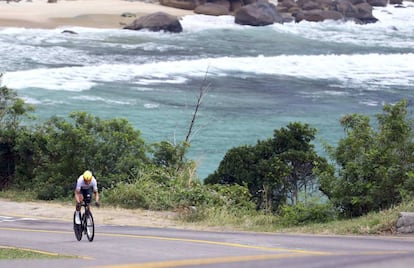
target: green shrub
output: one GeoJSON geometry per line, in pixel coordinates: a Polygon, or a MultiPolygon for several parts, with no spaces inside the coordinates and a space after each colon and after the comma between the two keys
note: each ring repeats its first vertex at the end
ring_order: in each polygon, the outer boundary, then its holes
{"type": "Polygon", "coordinates": [[[62,187],[58,185],[53,185],[47,184],[49,185],[45,185],[37,190],[37,198],[41,200],[53,200],[57,198],[55,197],[60,197],[64,196],[65,191],[64,191],[63,187],[62,187]]]}
{"type": "Polygon", "coordinates": [[[304,225],[310,223],[323,223],[331,221],[336,218],[336,213],[334,207],[329,202],[323,203],[317,203],[315,202],[305,203],[300,202],[295,205],[285,205],[281,208],[280,213],[281,219],[281,223],[286,226],[295,226],[304,225]]]}
{"type": "Polygon", "coordinates": [[[139,189],[139,187],[133,187],[137,185],[124,183],[120,183],[111,189],[105,191],[105,203],[112,204],[110,205],[118,206],[129,209],[138,208],[148,208],[148,204],[146,198],[139,189]]]}

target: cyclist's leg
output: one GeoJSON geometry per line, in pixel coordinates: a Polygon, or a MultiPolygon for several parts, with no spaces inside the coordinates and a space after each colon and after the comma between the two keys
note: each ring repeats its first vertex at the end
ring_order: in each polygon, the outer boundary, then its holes
{"type": "Polygon", "coordinates": [[[82,202],[84,202],[88,205],[91,201],[91,188],[89,189],[80,189],[80,194],[79,199],[80,203],[77,203],[76,208],[76,215],[75,220],[76,224],[81,224],[81,210],[82,202]]]}
{"type": "Polygon", "coordinates": [[[80,206],[81,208],[80,204],[77,204],[75,214],[75,224],[81,224],[81,215],[80,206]],[[79,205],[79,210],[78,208],[79,205]]]}
{"type": "Polygon", "coordinates": [[[78,194],[75,190],[75,195],[78,195],[79,197],[79,201],[78,203],[75,196],[76,206],[76,211],[80,211],[82,202],[83,202],[84,196],[82,193],[82,188],[80,194],[78,194]]]}

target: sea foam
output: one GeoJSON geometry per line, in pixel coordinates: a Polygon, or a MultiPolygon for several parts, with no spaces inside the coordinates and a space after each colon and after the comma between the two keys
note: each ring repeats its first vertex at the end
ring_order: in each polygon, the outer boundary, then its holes
{"type": "Polygon", "coordinates": [[[347,86],[362,84],[379,85],[391,85],[396,84],[408,86],[414,84],[414,54],[366,54],[344,55],[285,55],[270,57],[223,57],[192,60],[186,60],[148,63],[136,65],[132,64],[107,64],[92,66],[53,68],[18,71],[5,73],[2,83],[14,89],[31,88],[42,88],[52,90],[81,91],[90,89],[101,82],[117,82],[128,81],[132,83],[146,85],[160,83],[171,83],[176,84],[185,83],[188,78],[199,78],[209,74],[215,76],[238,76],[260,74],[296,77],[310,79],[334,79],[347,86]]]}

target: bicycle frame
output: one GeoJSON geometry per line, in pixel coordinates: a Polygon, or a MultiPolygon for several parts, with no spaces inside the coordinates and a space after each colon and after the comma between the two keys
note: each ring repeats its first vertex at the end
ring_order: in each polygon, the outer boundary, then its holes
{"type": "Polygon", "coordinates": [[[82,240],[82,235],[85,234],[90,242],[92,242],[94,238],[94,223],[93,216],[90,210],[89,201],[88,203],[84,201],[85,202],[82,202],[80,213],[81,213],[81,224],[76,224],[75,219],[77,216],[75,211],[74,218],[74,229],[75,235],[78,241],[82,240]],[[83,207],[84,209],[81,208],[83,207]],[[83,212],[81,211],[84,210],[83,212]]]}

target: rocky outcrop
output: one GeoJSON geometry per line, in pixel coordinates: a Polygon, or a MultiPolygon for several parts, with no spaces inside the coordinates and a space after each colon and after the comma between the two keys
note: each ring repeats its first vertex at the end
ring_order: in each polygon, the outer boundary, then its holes
{"type": "MultiPolygon", "coordinates": [[[[376,22],[377,20],[372,14],[373,9],[372,5],[367,2],[367,0],[297,0],[296,2],[292,0],[279,0],[277,8],[281,12],[285,12],[289,13],[294,17],[296,22],[299,22],[303,20],[317,22],[327,20],[352,20],[358,23],[363,24],[376,22]]],[[[377,4],[381,4],[383,0],[376,0],[377,4]]]]}
{"type": "Polygon", "coordinates": [[[203,4],[207,1],[203,0],[160,0],[160,3],[161,5],[175,8],[189,10],[193,10],[198,6],[203,4]]]}
{"type": "Polygon", "coordinates": [[[283,17],[279,13],[276,8],[276,6],[270,3],[265,0],[258,0],[257,2],[241,7],[235,14],[235,23],[243,25],[259,26],[263,26],[268,25],[275,23],[284,23],[283,17]]]}
{"type": "Polygon", "coordinates": [[[315,22],[318,22],[326,20],[340,20],[344,19],[344,16],[339,12],[331,10],[304,10],[298,12],[295,17],[295,22],[299,22],[303,20],[315,22]]]}
{"type": "Polygon", "coordinates": [[[388,3],[396,5],[401,5],[403,0],[271,0],[278,1],[277,6],[265,0],[160,0],[160,4],[171,7],[192,10],[198,14],[213,15],[215,16],[233,14],[237,24],[256,26],[263,26],[275,23],[282,23],[290,21],[297,21],[295,22],[307,21],[318,22],[326,20],[334,20],[353,21],[360,24],[373,23],[379,20],[373,16],[373,6],[386,6],[388,3]]]}
{"type": "Polygon", "coordinates": [[[357,13],[354,18],[356,21],[356,22],[364,24],[369,23],[374,23],[378,21],[378,19],[374,17],[372,11],[373,11],[373,7],[369,4],[365,2],[366,3],[361,3],[354,6],[357,8],[357,13]]]}
{"type": "Polygon", "coordinates": [[[388,2],[388,0],[367,0],[368,1],[366,2],[372,6],[384,7],[387,6],[388,2]]]}
{"type": "Polygon", "coordinates": [[[400,212],[399,215],[399,217],[396,224],[396,228],[398,233],[414,233],[414,212],[400,212]]]}
{"type": "Polygon", "coordinates": [[[230,13],[230,7],[223,4],[211,3],[210,2],[202,5],[197,6],[194,10],[195,13],[200,14],[216,16],[225,15],[229,15],[230,13]]]}
{"type": "Polygon", "coordinates": [[[76,32],[71,30],[64,30],[60,33],[65,34],[71,34],[75,35],[79,33],[76,32]]]}
{"type": "Polygon", "coordinates": [[[152,31],[164,31],[168,32],[177,33],[182,32],[182,26],[177,17],[168,14],[163,12],[156,12],[139,18],[135,20],[129,25],[125,26],[124,29],[133,30],[137,30],[146,29],[152,31]]]}

